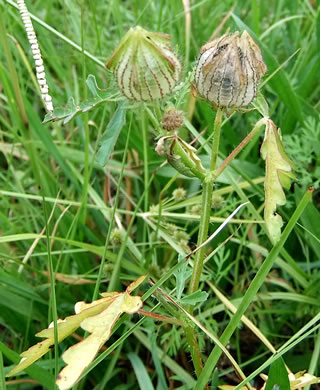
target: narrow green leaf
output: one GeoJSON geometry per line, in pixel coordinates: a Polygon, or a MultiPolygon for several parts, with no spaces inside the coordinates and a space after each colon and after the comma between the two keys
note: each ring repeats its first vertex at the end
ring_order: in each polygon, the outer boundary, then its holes
{"type": "MultiPolygon", "coordinates": [[[[242,316],[253,300],[263,283],[276,260],[277,256],[284,245],[288,237],[304,210],[310,200],[313,190],[308,190],[299,203],[284,230],[277,244],[273,247],[268,256],[262,264],[242,299],[237,311],[233,316],[220,338],[221,344],[222,342],[225,346],[240,322],[242,316]]],[[[215,368],[219,358],[222,352],[219,346],[215,346],[211,352],[201,374],[198,379],[194,390],[203,390],[208,382],[212,372],[215,368]]]]}
{"type": "MultiPolygon", "coordinates": [[[[48,389],[51,390],[55,388],[55,379],[53,375],[46,369],[41,368],[39,365],[35,364],[25,369],[25,372],[33,379],[38,381],[42,385],[44,389],[48,389]]],[[[0,350],[6,358],[10,360],[15,364],[19,362],[21,358],[18,353],[15,352],[6,346],[0,341],[0,350]]]]}
{"type": "Polygon", "coordinates": [[[47,127],[42,124],[38,116],[34,114],[34,111],[30,103],[27,100],[25,103],[31,130],[36,139],[38,138],[44,145],[49,155],[51,155],[57,162],[61,169],[78,190],[82,190],[81,189],[78,183],[75,179],[68,164],[62,156],[59,151],[56,145],[53,141],[52,135],[50,133],[47,127]]]}
{"type": "MultiPolygon", "coordinates": [[[[320,223],[319,225],[320,217],[320,213],[318,208],[311,202],[307,206],[304,213],[301,217],[301,221],[304,227],[313,234],[313,236],[307,233],[306,237],[317,256],[320,252],[320,223]]],[[[295,195],[296,203],[300,202],[299,201],[299,197],[301,197],[302,191],[297,187],[295,190],[295,195]]]]}
{"type": "Polygon", "coordinates": [[[6,390],[5,378],[4,369],[3,370],[4,366],[3,357],[1,350],[0,351],[0,388],[4,390],[6,390]]]}
{"type": "Polygon", "coordinates": [[[157,334],[156,330],[156,326],[153,322],[152,326],[151,331],[149,334],[149,338],[151,346],[151,351],[152,357],[154,364],[158,377],[157,390],[168,390],[168,386],[166,382],[166,379],[162,365],[161,359],[159,355],[156,342],[157,334]]]}
{"type": "Polygon", "coordinates": [[[101,139],[100,144],[100,148],[97,153],[96,159],[100,165],[105,166],[113,150],[121,130],[125,124],[126,120],[126,110],[125,106],[126,102],[121,102],[118,107],[115,113],[108,124],[107,128],[104,134],[101,139]]]}
{"type": "Polygon", "coordinates": [[[48,301],[45,300],[40,297],[37,293],[37,292],[32,289],[29,284],[26,283],[22,280],[12,276],[8,273],[0,269],[0,285],[1,285],[5,286],[6,290],[10,291],[26,299],[30,300],[47,305],[48,305],[48,301]]]}
{"type": "Polygon", "coordinates": [[[189,267],[187,262],[183,262],[183,265],[173,273],[176,279],[176,296],[179,301],[181,297],[184,289],[186,280],[188,280],[192,273],[192,269],[189,267]]]}
{"type": "Polygon", "coordinates": [[[189,295],[183,297],[180,301],[181,303],[186,304],[194,305],[198,303],[203,302],[208,298],[208,294],[207,292],[198,290],[193,293],[189,295]]]}
{"type": "Polygon", "coordinates": [[[143,363],[139,357],[134,353],[130,353],[127,355],[132,365],[137,379],[141,390],[154,390],[151,380],[143,363]]]}
{"type": "Polygon", "coordinates": [[[282,357],[280,357],[272,363],[270,367],[269,372],[268,379],[266,385],[265,390],[290,390],[290,384],[288,374],[283,360],[282,357]]]}

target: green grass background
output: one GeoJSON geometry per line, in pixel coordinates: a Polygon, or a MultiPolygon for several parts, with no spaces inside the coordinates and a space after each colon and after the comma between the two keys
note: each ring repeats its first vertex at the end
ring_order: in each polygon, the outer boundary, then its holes
{"type": "MultiPolygon", "coordinates": [[[[183,236],[194,249],[198,227],[197,207],[201,190],[198,181],[180,177],[170,180],[176,173],[166,166],[158,170],[164,159],[154,152],[157,132],[152,121],[141,122],[141,112],[135,104],[128,111],[126,124],[122,130],[107,166],[102,168],[95,159],[99,140],[120,102],[107,101],[91,110],[76,116],[68,122],[41,123],[45,115],[36,83],[30,49],[19,13],[12,1],[2,1],[0,6],[2,31],[0,61],[0,336],[4,367],[3,376],[18,359],[18,354],[38,341],[34,334],[52,322],[52,305],[59,318],[72,314],[75,302],[82,300],[89,302],[99,289],[104,292],[109,288],[122,291],[129,282],[147,271],[156,280],[170,271],[186,248],[183,236]],[[111,223],[115,228],[120,222],[129,234],[122,246],[104,245],[111,223]],[[51,263],[53,271],[63,274],[55,284],[55,301],[48,274],[51,263]],[[172,196],[173,190],[182,186],[187,192],[186,200],[177,203],[172,196]],[[182,233],[173,239],[169,224],[176,224],[182,233]],[[144,218],[142,213],[151,208],[155,215],[144,218]],[[114,219],[111,212],[116,202],[119,208],[114,219]],[[99,265],[105,251],[105,265],[99,272],[99,265]],[[45,226],[49,240],[39,236],[45,226]],[[163,218],[157,218],[161,198],[163,218]],[[78,279],[89,281],[89,284],[75,284],[78,279]],[[130,218],[134,212],[138,213],[130,227],[130,218]]],[[[37,17],[34,22],[46,69],[48,83],[55,107],[65,106],[72,96],[77,105],[93,96],[85,83],[89,75],[94,75],[100,88],[113,90],[115,86],[111,75],[103,65],[125,32],[132,26],[139,25],[148,30],[169,33],[184,67],[182,81],[194,67],[200,48],[210,37],[233,6],[233,11],[221,32],[247,29],[259,43],[268,68],[267,81],[262,90],[269,104],[271,117],[281,129],[287,152],[296,165],[297,181],[287,194],[287,204],[279,210],[285,222],[291,217],[307,187],[314,185],[314,195],[284,246],[273,268],[246,314],[277,350],[311,320],[319,321],[320,261],[319,185],[320,137],[319,113],[320,103],[320,4],[315,0],[296,0],[190,1],[190,25],[188,29],[183,1],[177,0],[27,1],[28,10],[37,17]]],[[[251,200],[251,205],[239,216],[244,222],[235,221],[209,244],[208,253],[234,235],[207,261],[201,288],[209,293],[208,300],[195,306],[195,316],[215,335],[220,335],[230,319],[230,313],[213,292],[207,281],[218,287],[229,300],[237,305],[272,246],[263,229],[263,186],[264,164],[259,155],[261,137],[250,144],[216,184],[216,195],[223,196],[223,204],[211,214],[216,218],[226,218],[242,201],[251,200]]],[[[182,329],[146,319],[129,336],[128,331],[139,319],[138,315],[124,318],[107,345],[118,346],[79,383],[78,389],[144,389],[193,388],[196,381],[182,329]]],[[[245,325],[240,323],[230,343],[230,351],[248,376],[266,361],[271,353],[245,325]]],[[[315,321],[315,331],[302,337],[283,357],[293,372],[305,369],[319,375],[320,332],[315,321]]],[[[23,381],[7,384],[8,389],[28,389],[53,388],[54,368],[63,364],[53,353],[17,379],[23,381]]],[[[248,133],[260,116],[257,112],[233,115],[222,127],[221,157],[227,155],[248,133]]],[[[200,132],[205,140],[212,131],[214,112],[206,102],[197,101],[190,125],[181,129],[181,135],[190,142],[200,132]]],[[[222,356],[218,366],[221,383],[236,384],[238,380],[226,359],[222,356]]],[[[187,97],[177,103],[173,97],[150,109],[158,120],[170,101],[188,113],[191,99],[187,97]]],[[[204,357],[208,356],[213,346],[208,338],[199,331],[199,338],[204,357]]],[[[162,287],[168,292],[175,288],[175,278],[171,277],[162,287]]],[[[59,355],[75,340],[70,337],[59,346],[59,355]]],[[[155,299],[147,299],[144,309],[150,310],[156,305],[155,299]]],[[[221,220],[213,218],[210,233],[216,229],[221,220]]]]}

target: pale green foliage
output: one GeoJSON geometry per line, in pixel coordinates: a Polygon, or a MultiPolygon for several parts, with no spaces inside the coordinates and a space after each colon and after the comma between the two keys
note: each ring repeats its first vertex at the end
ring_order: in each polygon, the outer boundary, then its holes
{"type": "Polygon", "coordinates": [[[305,122],[305,126],[296,130],[293,134],[287,135],[283,137],[283,143],[289,155],[294,156],[294,160],[297,171],[297,178],[301,186],[309,186],[311,185],[317,189],[320,184],[320,170],[319,166],[320,158],[320,122],[314,118],[308,117],[305,122]]]}
{"type": "Polygon", "coordinates": [[[293,164],[285,152],[281,142],[281,139],[278,131],[274,123],[269,118],[266,122],[265,138],[261,147],[261,156],[266,162],[265,195],[265,206],[264,217],[269,235],[273,243],[275,243],[279,240],[283,223],[281,216],[276,211],[278,206],[286,204],[286,199],[283,187],[287,189],[290,187],[290,179],[294,178],[292,171],[293,164]]]}

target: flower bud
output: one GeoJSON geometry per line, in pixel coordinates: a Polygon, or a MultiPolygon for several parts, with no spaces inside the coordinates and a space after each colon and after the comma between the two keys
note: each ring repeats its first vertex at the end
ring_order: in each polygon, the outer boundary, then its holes
{"type": "Polygon", "coordinates": [[[186,190],[184,188],[180,187],[179,187],[175,189],[172,194],[175,201],[178,202],[184,200],[186,197],[186,190]]]}
{"type": "Polygon", "coordinates": [[[258,84],[260,79],[265,73],[267,69],[262,57],[261,50],[248,33],[244,31],[241,36],[236,32],[230,36],[226,34],[219,38],[209,42],[201,48],[201,52],[195,74],[195,86],[197,91],[200,96],[220,107],[244,107],[250,104],[255,97],[257,93],[258,84]]]}
{"type": "Polygon", "coordinates": [[[106,67],[113,72],[118,86],[124,95],[129,99],[137,101],[149,101],[161,98],[172,91],[178,82],[181,70],[181,65],[177,56],[173,51],[170,44],[171,37],[167,34],[148,32],[139,26],[130,29],[122,39],[110,58],[106,63],[106,67]]]}

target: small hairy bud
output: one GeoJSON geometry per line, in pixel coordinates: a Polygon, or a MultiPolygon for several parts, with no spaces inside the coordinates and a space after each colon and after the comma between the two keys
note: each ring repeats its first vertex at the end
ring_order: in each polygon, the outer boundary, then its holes
{"type": "Polygon", "coordinates": [[[212,197],[211,203],[211,207],[214,209],[220,209],[224,206],[225,202],[223,197],[219,195],[213,194],[212,197]]]}
{"type": "Polygon", "coordinates": [[[148,274],[149,274],[153,277],[160,279],[163,273],[163,270],[156,264],[150,264],[148,267],[148,274]]]}
{"type": "Polygon", "coordinates": [[[123,239],[123,235],[122,231],[118,228],[114,228],[112,231],[110,236],[110,240],[111,244],[117,246],[117,245],[121,245],[123,239]]]}
{"type": "Polygon", "coordinates": [[[189,234],[184,231],[180,230],[178,230],[174,233],[174,237],[178,242],[181,247],[186,250],[189,250],[188,242],[190,238],[189,234]]]}
{"type": "Polygon", "coordinates": [[[129,99],[137,101],[152,101],[163,97],[172,91],[179,79],[181,70],[181,65],[177,56],[171,48],[171,40],[170,35],[159,33],[149,32],[138,26],[129,30],[122,39],[117,47],[107,62],[106,67],[113,72],[118,86],[124,95],[129,99]]]}
{"type": "Polygon", "coordinates": [[[260,48],[245,30],[240,37],[238,31],[231,35],[225,35],[208,43],[202,47],[195,74],[195,86],[199,95],[210,102],[215,104],[220,107],[238,108],[248,106],[256,96],[260,78],[264,75],[267,69],[262,57],[260,48]]]}
{"type": "Polygon", "coordinates": [[[196,215],[200,215],[201,213],[201,205],[199,204],[195,204],[191,206],[188,211],[191,213],[189,214],[196,215]]]}
{"type": "Polygon", "coordinates": [[[150,214],[159,214],[159,205],[155,204],[153,205],[151,205],[149,210],[150,214]]]}
{"type": "Polygon", "coordinates": [[[184,122],[183,117],[183,111],[174,109],[169,109],[164,115],[162,119],[161,125],[165,130],[169,131],[173,131],[178,129],[182,126],[184,122]]]}
{"type": "Polygon", "coordinates": [[[170,223],[169,222],[166,226],[167,230],[170,235],[174,235],[178,229],[178,226],[174,224],[170,223]]]}
{"type": "Polygon", "coordinates": [[[184,200],[186,197],[186,190],[184,188],[180,187],[176,189],[175,189],[172,194],[175,201],[179,202],[180,201],[184,200]]]}

